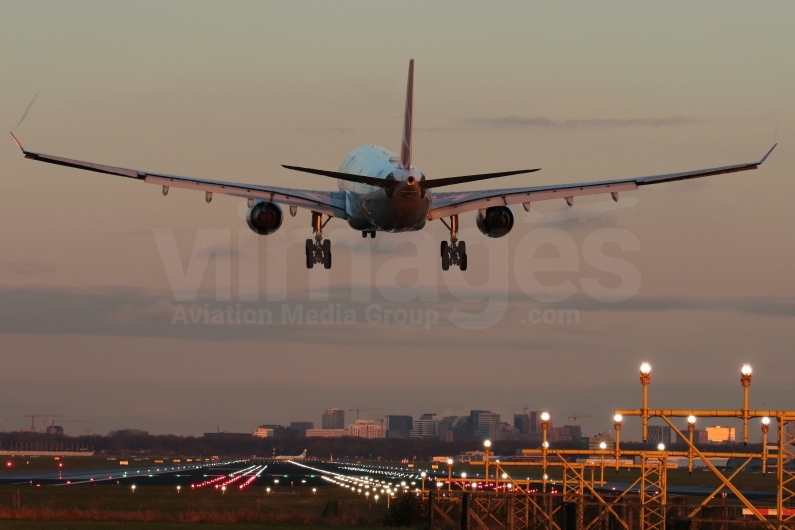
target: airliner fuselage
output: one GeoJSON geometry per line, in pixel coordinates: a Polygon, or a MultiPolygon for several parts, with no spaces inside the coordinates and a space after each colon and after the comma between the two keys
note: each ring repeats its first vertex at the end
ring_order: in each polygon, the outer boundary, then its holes
{"type": "Polygon", "coordinates": [[[397,187],[390,189],[354,182],[338,180],[339,190],[345,193],[345,207],[349,224],[354,230],[371,231],[398,232],[420,230],[426,223],[431,206],[432,193],[421,189],[418,183],[426,178],[418,168],[403,169],[399,165],[399,156],[380,146],[369,145],[360,147],[350,152],[345,158],[339,168],[340,173],[369,176],[381,179],[398,181],[397,187]]]}

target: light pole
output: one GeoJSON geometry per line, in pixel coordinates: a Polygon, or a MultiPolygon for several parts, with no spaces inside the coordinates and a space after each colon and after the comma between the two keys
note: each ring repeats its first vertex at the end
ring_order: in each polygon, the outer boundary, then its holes
{"type": "Polygon", "coordinates": [[[693,466],[693,448],[692,450],[693,443],[694,433],[696,421],[696,417],[694,415],[690,415],[687,419],[688,428],[690,445],[688,449],[689,465],[689,473],[692,474],[693,466]]]}
{"type": "Polygon", "coordinates": [[[750,364],[743,364],[741,371],[741,383],[743,387],[743,392],[744,396],[743,403],[743,439],[744,445],[747,445],[748,439],[748,420],[750,415],[749,410],[749,389],[751,382],[753,369],[750,364]]]}
{"type": "Polygon", "coordinates": [[[643,391],[642,420],[642,440],[647,442],[648,422],[649,413],[648,406],[648,386],[650,382],[651,366],[649,362],[643,362],[640,367],[640,381],[642,385],[643,391]]]}
{"type": "Polygon", "coordinates": [[[486,487],[488,487],[489,475],[489,456],[491,444],[490,440],[486,439],[483,444],[484,445],[485,457],[485,479],[486,487]]]}
{"type": "Polygon", "coordinates": [[[543,475],[542,492],[546,493],[547,469],[547,453],[549,444],[547,440],[547,435],[550,418],[550,414],[547,412],[542,412],[541,416],[542,436],[542,461],[543,475]]]}
{"type": "Polygon", "coordinates": [[[767,454],[767,450],[768,434],[770,423],[770,418],[766,416],[761,419],[762,441],[762,473],[766,475],[767,454]]]}
{"type": "Polygon", "coordinates": [[[623,418],[622,414],[615,414],[613,420],[614,418],[614,427],[616,435],[615,446],[615,464],[616,474],[619,470],[620,440],[620,434],[623,418]]]}
{"type": "Polygon", "coordinates": [[[426,476],[427,476],[425,471],[423,471],[422,473],[421,471],[421,475],[422,483],[421,481],[422,487],[422,493],[426,492],[425,491],[425,482],[426,476]]]}
{"type": "Polygon", "coordinates": [[[449,457],[447,461],[448,469],[448,491],[451,491],[452,481],[452,470],[453,460],[449,457]]]}

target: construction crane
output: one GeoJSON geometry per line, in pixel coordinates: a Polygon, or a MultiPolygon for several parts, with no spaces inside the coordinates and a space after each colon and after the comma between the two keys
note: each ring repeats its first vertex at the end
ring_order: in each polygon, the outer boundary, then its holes
{"type": "Polygon", "coordinates": [[[357,405],[355,409],[349,409],[348,412],[356,412],[356,419],[359,420],[359,416],[360,412],[365,411],[380,410],[384,410],[381,408],[361,408],[357,405]]]}
{"type": "Polygon", "coordinates": [[[568,419],[572,419],[573,421],[573,425],[577,426],[577,420],[580,418],[586,418],[591,416],[589,415],[585,415],[579,414],[576,412],[566,418],[568,419]]]}
{"type": "Polygon", "coordinates": [[[42,418],[43,417],[60,417],[60,415],[46,414],[30,414],[23,416],[26,417],[30,417],[32,422],[31,425],[30,432],[34,433],[37,432],[35,426],[35,418],[38,417],[42,418]]]}
{"type": "Polygon", "coordinates": [[[522,409],[523,414],[527,414],[527,412],[529,408],[526,404],[522,409]]]}

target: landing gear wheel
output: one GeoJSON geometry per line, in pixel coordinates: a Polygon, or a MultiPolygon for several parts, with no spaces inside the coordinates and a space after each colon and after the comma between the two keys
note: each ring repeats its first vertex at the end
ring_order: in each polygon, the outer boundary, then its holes
{"type": "Polygon", "coordinates": [[[466,244],[464,241],[460,241],[457,246],[457,251],[459,255],[459,257],[466,255],[466,244]]]}
{"type": "Polygon", "coordinates": [[[367,238],[367,236],[368,232],[366,231],[362,231],[362,238],[367,238]]]}
{"type": "Polygon", "coordinates": [[[447,256],[449,253],[448,249],[449,245],[447,241],[442,241],[441,246],[441,257],[444,258],[446,254],[447,256]]]}
{"type": "Polygon", "coordinates": [[[376,236],[376,230],[372,230],[371,232],[370,230],[370,237],[374,239],[376,236]]]}
{"type": "Polygon", "coordinates": [[[330,247],[330,240],[324,240],[322,245],[322,249],[323,263],[325,269],[331,269],[332,257],[330,247]]]}
{"type": "Polygon", "coordinates": [[[306,266],[308,269],[312,269],[314,264],[314,244],[312,239],[307,239],[305,244],[306,260],[306,266]]]}
{"type": "Polygon", "coordinates": [[[467,255],[463,254],[460,259],[459,267],[461,271],[466,271],[467,269],[467,255]]]}
{"type": "Polygon", "coordinates": [[[442,270],[445,271],[449,270],[450,262],[450,257],[449,252],[447,253],[443,253],[442,256],[442,270]]]}

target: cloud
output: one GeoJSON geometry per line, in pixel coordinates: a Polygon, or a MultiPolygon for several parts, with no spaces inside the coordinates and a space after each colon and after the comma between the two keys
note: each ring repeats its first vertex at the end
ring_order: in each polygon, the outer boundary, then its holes
{"type": "Polygon", "coordinates": [[[7,273],[26,276],[36,275],[56,270],[53,266],[48,264],[31,262],[6,262],[1,265],[2,271],[7,273]]]}
{"type": "Polygon", "coordinates": [[[699,123],[699,120],[682,116],[678,116],[666,118],[604,118],[582,119],[555,120],[542,116],[528,117],[516,115],[511,115],[500,117],[489,118],[483,117],[472,117],[465,121],[468,125],[475,128],[502,129],[544,128],[551,129],[602,128],[616,129],[621,128],[644,127],[667,127],[699,123]]]}

